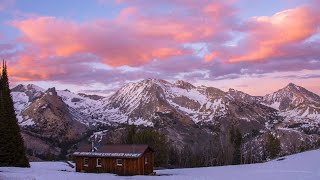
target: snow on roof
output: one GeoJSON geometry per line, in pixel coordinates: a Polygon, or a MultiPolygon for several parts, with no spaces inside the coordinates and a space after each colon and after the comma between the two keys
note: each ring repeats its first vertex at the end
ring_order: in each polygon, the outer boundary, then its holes
{"type": "Polygon", "coordinates": [[[72,155],[77,156],[86,156],[103,157],[120,157],[133,158],[137,158],[141,156],[143,154],[141,153],[105,153],[89,152],[76,152],[72,155]]]}
{"type": "Polygon", "coordinates": [[[78,149],[73,155],[76,156],[85,156],[104,157],[118,157],[133,158],[137,158],[139,157],[149,148],[148,145],[104,145],[96,150],[95,152],[91,152],[91,146],[83,146],[78,149]]]}

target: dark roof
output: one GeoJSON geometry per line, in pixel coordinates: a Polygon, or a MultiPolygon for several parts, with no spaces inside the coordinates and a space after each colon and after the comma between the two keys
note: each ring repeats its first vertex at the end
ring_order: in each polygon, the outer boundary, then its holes
{"type": "Polygon", "coordinates": [[[148,147],[148,145],[106,145],[101,147],[95,152],[106,153],[144,153],[145,151],[148,147]]]}
{"type": "Polygon", "coordinates": [[[86,146],[82,146],[76,151],[81,152],[87,152],[91,151],[91,147],[93,146],[89,145],[84,145],[86,146]]]}
{"type": "Polygon", "coordinates": [[[133,145],[116,144],[114,145],[106,145],[102,146],[95,151],[93,153],[91,150],[91,146],[88,146],[90,145],[80,147],[73,155],[76,156],[90,156],[109,157],[117,157],[134,158],[138,158],[149,148],[152,152],[153,150],[152,149],[147,146],[149,145],[133,145]]]}

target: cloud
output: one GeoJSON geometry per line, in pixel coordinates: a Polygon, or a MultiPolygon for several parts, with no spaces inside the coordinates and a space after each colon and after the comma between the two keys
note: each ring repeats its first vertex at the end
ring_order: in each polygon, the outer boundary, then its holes
{"type": "Polygon", "coordinates": [[[305,49],[304,47],[309,45],[305,41],[319,31],[320,23],[320,13],[310,5],[311,6],[300,6],[295,8],[282,11],[277,13],[272,16],[264,16],[254,17],[241,26],[239,30],[246,33],[246,38],[238,45],[245,47],[244,53],[234,53],[233,57],[227,59],[228,62],[256,61],[260,61],[277,58],[279,59],[288,58],[299,56],[303,53],[300,49],[305,49]]]}
{"type": "Polygon", "coordinates": [[[11,7],[15,4],[15,0],[1,0],[0,3],[0,11],[3,11],[11,7]]]}
{"type": "Polygon", "coordinates": [[[0,54],[10,61],[9,72],[12,76],[14,81],[55,81],[73,84],[108,83],[133,81],[148,78],[158,78],[173,80],[180,78],[188,80],[234,80],[248,76],[257,78],[273,72],[298,71],[302,69],[316,70],[320,69],[320,45],[318,40],[314,40],[315,35],[319,33],[319,13],[312,6],[301,6],[279,12],[271,16],[261,16],[243,20],[239,20],[237,8],[229,1],[222,1],[164,0],[156,1],[130,0],[120,0],[111,3],[123,8],[114,19],[96,19],[83,22],[78,22],[68,19],[50,16],[29,16],[11,21],[11,26],[19,30],[20,34],[15,44],[0,45],[0,54]]]}
{"type": "Polygon", "coordinates": [[[11,22],[13,26],[19,29],[22,33],[20,40],[26,47],[38,53],[40,57],[47,57],[51,56],[66,57],[74,55],[78,53],[90,53],[99,57],[105,63],[111,66],[123,66],[121,65],[138,66],[154,59],[162,60],[167,58],[185,53],[185,51],[180,45],[169,40],[153,39],[155,37],[145,32],[140,32],[137,28],[124,25],[120,25],[115,22],[101,21],[90,22],[81,24],[53,17],[36,17],[18,21],[11,22]]]}
{"type": "MultiPolygon", "coordinates": [[[[229,40],[228,31],[229,26],[234,19],[234,14],[229,12],[232,5],[219,0],[214,3],[205,0],[198,4],[193,1],[162,1],[154,2],[138,1],[121,1],[117,3],[126,3],[126,7],[113,19],[98,19],[80,23],[72,20],[49,16],[28,16],[24,19],[17,19],[10,22],[11,26],[18,29],[21,33],[16,42],[22,50],[17,51],[15,56],[10,58],[14,64],[11,72],[18,81],[45,80],[58,80],[65,81],[69,78],[78,82],[71,74],[79,75],[78,70],[91,72],[93,68],[84,68],[82,61],[89,63],[93,62],[105,64],[114,69],[124,66],[139,67],[145,68],[147,72],[131,71],[132,77],[141,78],[145,76],[158,76],[149,70],[166,72],[172,75],[188,69],[193,70],[204,65],[198,58],[194,58],[192,50],[183,45],[187,43],[208,42],[224,42],[229,40]],[[144,10],[145,6],[153,7],[158,5],[162,8],[168,6],[175,7],[174,11],[167,13],[160,11],[149,12],[144,10]],[[180,67],[172,66],[172,63],[179,63],[180,67]],[[36,64],[34,69],[28,69],[32,64],[36,64]]],[[[110,75],[102,70],[93,72],[97,75],[105,74],[110,75]]],[[[115,69],[112,73],[122,73],[115,69]]],[[[123,73],[121,77],[126,77],[123,73]]],[[[115,80],[116,76],[111,76],[115,80]]]]}
{"type": "Polygon", "coordinates": [[[183,47],[184,43],[217,41],[222,42],[228,40],[227,30],[229,23],[233,20],[234,14],[229,12],[231,5],[218,1],[214,3],[207,1],[198,4],[192,1],[168,1],[150,2],[136,0],[137,1],[120,1],[117,3],[126,3],[130,6],[124,8],[114,20],[96,20],[80,23],[65,19],[48,16],[36,16],[21,20],[15,20],[11,22],[12,26],[20,30],[21,34],[19,41],[27,48],[39,54],[40,57],[47,57],[51,56],[66,57],[79,53],[90,53],[95,55],[101,59],[103,63],[115,67],[126,65],[131,66],[139,66],[147,63],[155,59],[160,60],[166,60],[176,56],[191,54],[191,51],[183,47]],[[159,3],[164,6],[169,4],[176,8],[172,13],[166,14],[151,12],[145,13],[143,7],[148,6],[152,6],[159,3]]]}

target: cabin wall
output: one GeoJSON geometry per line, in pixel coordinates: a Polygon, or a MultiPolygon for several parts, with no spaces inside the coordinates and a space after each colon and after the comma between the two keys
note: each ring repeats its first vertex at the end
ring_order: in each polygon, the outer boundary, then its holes
{"type": "Polygon", "coordinates": [[[104,165],[102,160],[101,166],[102,165],[101,167],[97,167],[96,164],[96,159],[98,158],[94,157],[88,157],[88,166],[84,166],[84,158],[86,157],[77,157],[75,158],[76,166],[76,172],[87,172],[100,173],[105,172],[104,169],[104,165]]]}
{"type": "Polygon", "coordinates": [[[76,171],[77,172],[81,172],[82,170],[83,162],[83,158],[81,157],[75,157],[75,161],[76,167],[75,165],[76,171]]]}
{"type": "Polygon", "coordinates": [[[148,175],[152,173],[153,172],[154,160],[154,153],[150,151],[151,152],[148,151],[139,158],[101,158],[101,167],[97,167],[96,165],[96,161],[97,157],[88,157],[88,166],[83,165],[85,157],[75,157],[76,167],[76,172],[80,172],[101,173],[111,173],[125,176],[136,175],[148,175]],[[116,161],[116,159],[122,159],[122,166],[117,166],[116,161]],[[148,162],[146,165],[145,162],[145,158],[148,158],[148,162]]]}
{"type": "Polygon", "coordinates": [[[144,169],[144,173],[142,174],[147,175],[148,175],[152,173],[153,173],[154,163],[154,153],[152,151],[149,151],[145,152],[145,153],[142,158],[143,159],[144,169]],[[145,158],[147,158],[148,163],[146,165],[145,162],[145,158]]]}

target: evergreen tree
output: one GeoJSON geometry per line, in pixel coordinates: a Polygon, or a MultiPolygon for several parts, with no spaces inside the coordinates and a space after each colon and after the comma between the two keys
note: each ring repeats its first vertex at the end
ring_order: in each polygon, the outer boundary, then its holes
{"type": "Polygon", "coordinates": [[[28,160],[26,156],[25,151],[23,140],[20,133],[20,129],[18,125],[13,103],[9,86],[9,82],[6,64],[3,60],[2,74],[0,80],[0,145],[1,143],[0,150],[0,166],[7,166],[26,167],[30,167],[28,160]]]}
{"type": "Polygon", "coordinates": [[[242,135],[239,129],[240,128],[236,128],[235,130],[234,126],[232,126],[230,132],[229,131],[230,135],[230,140],[233,145],[234,149],[233,155],[233,159],[232,164],[237,165],[237,164],[241,164],[242,163],[241,160],[241,149],[242,139],[242,135]]]}
{"type": "Polygon", "coordinates": [[[169,162],[169,146],[166,138],[165,135],[155,130],[149,128],[145,129],[141,129],[139,130],[133,125],[129,125],[131,126],[127,126],[126,131],[122,138],[122,143],[127,144],[146,144],[152,148],[155,152],[155,165],[158,166],[167,167],[169,162]]]}
{"type": "Polygon", "coordinates": [[[129,144],[134,144],[134,137],[136,133],[136,126],[134,125],[129,125],[127,128],[127,133],[126,142],[124,143],[129,144]]]}
{"type": "Polygon", "coordinates": [[[270,133],[267,136],[266,146],[266,150],[269,157],[270,158],[272,159],[277,157],[279,154],[281,150],[281,147],[280,140],[276,137],[270,133]]]}

